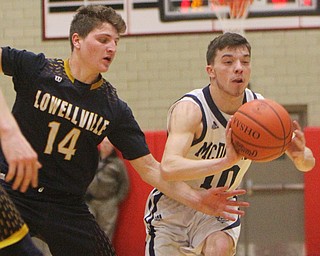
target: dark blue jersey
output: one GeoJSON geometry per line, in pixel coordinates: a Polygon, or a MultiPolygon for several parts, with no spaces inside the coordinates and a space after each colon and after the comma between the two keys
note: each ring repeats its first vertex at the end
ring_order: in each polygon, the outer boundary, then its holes
{"type": "MultiPolygon", "coordinates": [[[[39,173],[39,185],[48,187],[62,192],[66,192],[78,195],[84,194],[95,173],[98,162],[98,155],[97,146],[106,135],[116,148],[123,154],[124,158],[131,160],[145,155],[149,153],[144,135],[134,118],[131,110],[126,103],[118,98],[115,88],[108,82],[100,76],[100,80],[91,85],[82,83],[73,78],[67,61],[59,59],[48,59],[42,54],[37,55],[33,53],[4,47],[2,53],[2,67],[5,74],[13,77],[14,88],[17,94],[13,109],[13,113],[23,133],[38,154],[42,167],[39,173]]],[[[6,173],[7,165],[1,151],[0,158],[0,168],[6,173]]]]}

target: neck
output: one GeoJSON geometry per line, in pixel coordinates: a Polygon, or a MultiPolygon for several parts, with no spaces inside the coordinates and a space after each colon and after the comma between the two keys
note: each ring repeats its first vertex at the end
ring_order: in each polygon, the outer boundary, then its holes
{"type": "Polygon", "coordinates": [[[218,108],[223,112],[230,115],[233,115],[243,103],[244,94],[241,95],[237,97],[228,94],[218,89],[217,87],[210,84],[210,93],[213,100],[218,108]]]}
{"type": "Polygon", "coordinates": [[[99,78],[99,73],[91,72],[90,73],[90,68],[86,67],[83,61],[81,61],[76,57],[73,55],[71,55],[68,61],[70,71],[72,76],[77,80],[83,83],[90,84],[96,83],[99,78]]]}

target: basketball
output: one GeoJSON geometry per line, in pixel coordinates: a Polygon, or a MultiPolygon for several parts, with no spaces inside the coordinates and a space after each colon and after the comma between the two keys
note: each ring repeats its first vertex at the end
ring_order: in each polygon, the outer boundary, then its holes
{"type": "Polygon", "coordinates": [[[283,106],[272,100],[268,99],[257,99],[243,104],[233,116],[232,121],[230,126],[232,130],[231,137],[235,150],[246,158],[259,162],[267,162],[275,159],[282,155],[291,141],[293,132],[292,120],[289,114],[283,106]]]}

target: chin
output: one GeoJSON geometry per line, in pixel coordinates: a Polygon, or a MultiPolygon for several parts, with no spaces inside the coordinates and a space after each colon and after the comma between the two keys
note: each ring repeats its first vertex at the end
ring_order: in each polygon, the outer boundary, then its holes
{"type": "Polygon", "coordinates": [[[109,70],[109,66],[107,67],[102,68],[98,71],[101,73],[104,73],[108,71],[109,70]]]}

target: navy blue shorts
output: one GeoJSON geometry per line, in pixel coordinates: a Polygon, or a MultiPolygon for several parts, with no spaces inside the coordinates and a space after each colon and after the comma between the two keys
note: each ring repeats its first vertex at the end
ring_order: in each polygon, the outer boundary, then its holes
{"type": "Polygon", "coordinates": [[[53,256],[69,256],[73,255],[82,256],[112,256],[116,255],[114,250],[110,241],[94,219],[82,197],[58,193],[49,189],[28,189],[27,193],[22,193],[12,190],[9,184],[1,183],[10,196],[30,230],[31,236],[37,236],[45,241],[48,245],[53,256]]]}

